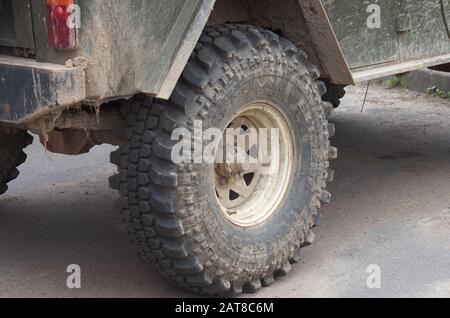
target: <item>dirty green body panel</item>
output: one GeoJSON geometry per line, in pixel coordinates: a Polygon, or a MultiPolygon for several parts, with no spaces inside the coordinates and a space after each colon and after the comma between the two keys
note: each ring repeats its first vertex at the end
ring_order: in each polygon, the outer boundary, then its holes
{"type": "MultiPolygon", "coordinates": [[[[411,16],[412,27],[411,32],[407,32],[400,35],[401,58],[406,60],[417,59],[445,54],[450,52],[450,41],[445,33],[443,21],[441,14],[440,5],[438,0],[406,0],[404,6],[403,11],[411,16]]],[[[450,6],[447,6],[447,10],[446,15],[448,20],[450,17],[450,6]]]]}
{"type": "Polygon", "coordinates": [[[45,19],[41,19],[47,15],[46,0],[34,0],[41,2],[39,18],[34,19],[37,37],[36,57],[38,61],[63,64],[70,60],[77,66],[84,67],[88,81],[86,96],[93,100],[101,101],[110,97],[128,96],[141,92],[168,98],[173,87],[165,87],[168,78],[180,75],[181,71],[174,69],[176,65],[186,63],[198,39],[212,9],[215,0],[166,0],[162,1],[136,0],[78,0],[81,10],[82,27],[78,31],[77,50],[63,51],[50,48],[47,42],[45,19]]]}
{"type": "MultiPolygon", "coordinates": [[[[76,86],[85,89],[70,100],[53,106],[61,108],[82,103],[97,105],[116,99],[127,98],[139,93],[155,96],[164,99],[169,98],[205,26],[227,23],[240,23],[251,24],[270,29],[286,37],[309,55],[310,62],[318,66],[323,77],[336,84],[348,85],[367,80],[450,62],[450,42],[446,34],[439,0],[220,0],[75,0],[81,9],[81,27],[78,31],[76,48],[71,50],[56,50],[48,45],[47,24],[47,0],[0,0],[0,55],[16,55],[15,48],[27,49],[38,63],[48,63],[75,69],[66,70],[69,76],[72,71],[82,74],[85,81],[76,86]],[[372,13],[367,9],[371,5],[379,6],[381,23],[379,28],[369,28],[367,22],[372,13]]],[[[51,111],[53,107],[37,101],[32,114],[51,111]]],[[[18,91],[17,98],[35,94],[34,89],[26,92],[18,91]]],[[[3,66],[12,74],[8,60],[2,59],[3,66]]],[[[71,96],[61,91],[57,96],[71,96]]],[[[449,5],[446,14],[450,16],[449,5]]],[[[14,61],[19,64],[25,61],[14,61]]]]}
{"type": "MultiPolygon", "coordinates": [[[[343,52],[351,69],[374,66],[387,63],[397,63],[434,57],[450,53],[450,42],[446,33],[441,10],[440,0],[382,0],[374,1],[352,0],[321,0],[324,6],[343,52]],[[367,21],[373,11],[366,10],[370,4],[378,4],[380,8],[381,28],[368,28],[367,21]]],[[[450,5],[447,9],[447,16],[450,17],[450,5]]]]}
{"type": "MultiPolygon", "coordinates": [[[[222,4],[233,2],[229,0],[77,0],[82,14],[82,27],[78,33],[78,48],[73,51],[59,51],[48,47],[46,30],[47,0],[15,0],[16,5],[31,3],[35,42],[35,54],[37,61],[64,64],[69,60],[84,68],[88,79],[86,96],[93,100],[101,101],[116,96],[128,96],[140,92],[164,98],[168,98],[213,9],[227,7],[222,4]]],[[[306,21],[313,39],[312,43],[321,60],[311,58],[324,71],[338,63],[341,69],[357,70],[377,67],[381,65],[422,59],[450,53],[450,43],[445,32],[440,6],[440,0],[378,0],[374,1],[356,0],[273,0],[276,5],[292,9],[297,6],[304,12],[303,17],[286,16],[286,20],[279,22],[283,17],[271,17],[275,27],[282,25],[291,30],[304,28],[304,17],[323,19],[331,24],[332,30],[324,32],[314,21],[306,21]],[[380,7],[381,25],[379,29],[367,28],[367,21],[371,13],[367,10],[370,4],[376,4],[380,7]],[[339,59],[340,49],[326,47],[335,45],[341,48],[348,66],[339,59]],[[321,3],[328,17],[315,14],[321,3]],[[333,52],[325,61],[321,55],[325,52],[333,52]],[[335,40],[333,30],[339,43],[331,43],[335,40]],[[308,8],[313,8],[311,15],[308,8]]],[[[270,0],[242,0],[243,7],[225,14],[224,21],[236,21],[240,23],[255,23],[244,12],[258,11],[257,7],[268,7],[270,0]],[[248,17],[235,20],[236,16],[248,17]]],[[[338,84],[352,84],[351,75],[345,76],[331,72],[330,77],[338,84]]],[[[291,41],[297,43],[307,39],[295,38],[291,41]]],[[[30,23],[22,23],[23,28],[30,28],[30,23]]],[[[6,4],[13,0],[0,0],[6,4]]],[[[259,24],[267,18],[261,17],[259,24]]],[[[270,14],[270,8],[265,14],[270,14]]]]}
{"type": "Polygon", "coordinates": [[[324,0],[324,4],[332,25],[348,63],[351,68],[354,68],[382,63],[395,61],[399,59],[398,35],[396,30],[397,18],[400,13],[400,0],[381,0],[377,2],[381,7],[382,24],[380,29],[369,29],[367,26],[367,20],[369,15],[367,12],[368,2],[359,0],[324,0]]]}

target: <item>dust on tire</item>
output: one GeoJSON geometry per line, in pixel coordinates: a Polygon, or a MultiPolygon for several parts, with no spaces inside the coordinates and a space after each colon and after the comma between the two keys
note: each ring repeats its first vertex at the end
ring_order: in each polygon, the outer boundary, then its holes
{"type": "MultiPolygon", "coordinates": [[[[332,197],[325,189],[326,183],[332,181],[333,175],[328,163],[338,155],[336,149],[330,146],[329,138],[334,134],[334,126],[327,121],[333,110],[333,105],[321,100],[326,91],[326,85],[318,80],[319,70],[307,62],[307,56],[288,41],[267,30],[245,25],[225,25],[206,29],[195,50],[169,102],[140,97],[132,100],[125,134],[126,142],[111,160],[119,165],[119,175],[114,183],[121,193],[121,206],[128,222],[131,239],[139,249],[141,258],[150,264],[172,283],[184,289],[208,295],[226,295],[257,291],[260,287],[271,285],[275,277],[289,273],[293,264],[299,261],[301,248],[311,244],[315,238],[311,228],[317,225],[320,219],[318,209],[322,203],[328,203],[332,197]],[[276,223],[271,220],[271,227],[263,226],[247,237],[214,213],[214,207],[206,190],[210,186],[204,180],[204,167],[192,164],[176,165],[171,160],[171,150],[175,143],[170,137],[173,129],[180,127],[191,128],[194,120],[201,120],[209,124],[218,124],[221,115],[225,119],[229,110],[222,102],[231,96],[240,101],[257,93],[248,89],[252,81],[268,85],[261,90],[265,97],[297,102],[283,108],[304,124],[295,126],[298,132],[306,134],[309,144],[302,144],[309,155],[308,177],[302,179],[303,192],[297,193],[298,184],[293,185],[276,223]],[[292,85],[294,96],[286,94],[286,85],[292,85]],[[300,205],[295,196],[305,198],[300,205]],[[268,81],[260,81],[265,75],[268,81]]],[[[235,101],[232,107],[240,105],[235,101]]]]}

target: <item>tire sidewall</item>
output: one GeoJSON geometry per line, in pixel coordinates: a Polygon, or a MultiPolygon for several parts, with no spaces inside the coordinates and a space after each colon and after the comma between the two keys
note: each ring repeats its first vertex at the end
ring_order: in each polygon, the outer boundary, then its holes
{"type": "Polygon", "coordinates": [[[262,257],[261,269],[268,265],[273,259],[288,257],[290,252],[299,246],[311,226],[318,200],[315,185],[321,177],[321,162],[327,161],[324,150],[313,146],[321,143],[317,136],[322,135],[323,117],[317,111],[320,107],[314,97],[313,83],[306,71],[300,77],[298,73],[290,73],[261,64],[259,69],[255,69],[243,79],[232,80],[221,98],[203,122],[203,129],[214,128],[225,129],[233,118],[247,105],[253,102],[262,101],[277,107],[288,124],[293,144],[293,153],[292,174],[283,200],[274,214],[262,224],[251,228],[244,228],[234,225],[221,211],[216,198],[213,179],[213,166],[205,164],[200,167],[200,186],[196,197],[205,199],[198,202],[206,202],[206,208],[200,205],[196,210],[200,215],[202,231],[211,244],[210,248],[217,251],[231,260],[247,263],[238,267],[243,268],[250,266],[255,255],[262,257]]]}

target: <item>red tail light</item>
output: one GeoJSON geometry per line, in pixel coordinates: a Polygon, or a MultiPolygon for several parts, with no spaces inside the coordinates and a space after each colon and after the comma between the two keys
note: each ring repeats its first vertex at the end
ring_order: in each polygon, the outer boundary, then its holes
{"type": "Polygon", "coordinates": [[[48,12],[47,29],[48,27],[48,41],[50,46],[59,49],[70,49],[75,48],[76,44],[77,28],[71,22],[75,14],[79,14],[79,12],[75,12],[75,0],[47,0],[48,12]]]}

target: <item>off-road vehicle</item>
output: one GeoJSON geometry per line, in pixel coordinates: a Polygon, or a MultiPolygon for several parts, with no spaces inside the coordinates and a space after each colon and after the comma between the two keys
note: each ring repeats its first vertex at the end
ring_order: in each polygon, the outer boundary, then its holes
{"type": "MultiPolygon", "coordinates": [[[[31,133],[38,137],[48,151],[71,155],[86,153],[94,146],[105,143],[120,146],[111,156],[111,162],[118,166],[118,173],[109,180],[111,187],[120,191],[119,206],[128,223],[131,239],[139,249],[141,257],[175,285],[199,293],[211,295],[229,295],[256,291],[263,286],[270,286],[278,275],[286,275],[302,256],[302,248],[314,242],[313,228],[320,223],[320,206],[330,202],[332,196],[325,188],[335,175],[329,165],[339,152],[329,143],[336,130],[329,120],[347,85],[450,62],[446,0],[282,0],[0,0],[0,193],[7,191],[7,184],[18,176],[17,167],[25,161],[24,148],[32,142],[31,133]],[[193,132],[200,126],[203,132],[213,127],[224,133],[231,128],[242,133],[267,129],[278,132],[276,159],[256,163],[228,162],[174,161],[174,154],[183,138],[173,138],[175,131],[190,131],[193,147],[206,144],[193,132]],[[263,171],[269,165],[271,173],[263,171]]],[[[247,154],[262,147],[259,142],[237,146],[247,154]]],[[[190,152],[184,148],[183,159],[190,152]]]]}

